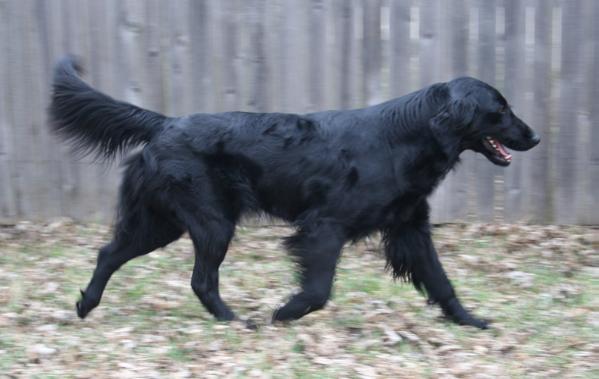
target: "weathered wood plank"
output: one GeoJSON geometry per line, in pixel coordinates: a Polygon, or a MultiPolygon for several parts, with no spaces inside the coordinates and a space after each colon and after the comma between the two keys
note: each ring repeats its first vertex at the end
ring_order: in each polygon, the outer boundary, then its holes
{"type": "Polygon", "coordinates": [[[580,4],[582,19],[580,20],[582,32],[582,38],[580,42],[581,57],[579,58],[578,75],[579,90],[580,92],[579,111],[577,119],[578,123],[578,130],[576,144],[578,147],[576,157],[577,189],[575,209],[576,217],[574,222],[586,224],[591,217],[590,208],[591,198],[589,193],[591,168],[591,151],[595,147],[588,143],[591,137],[591,129],[598,126],[591,124],[590,115],[593,105],[598,100],[588,97],[588,91],[584,90],[588,77],[597,73],[588,71],[592,68],[593,50],[593,25],[598,21],[592,18],[594,0],[581,0],[580,4]]]}
{"type": "Polygon", "coordinates": [[[441,57],[440,52],[440,2],[432,0],[424,0],[420,2],[420,28],[419,32],[420,38],[420,62],[419,66],[420,72],[420,88],[434,83],[440,81],[440,61],[441,57]]]}
{"type": "MultiPolygon", "coordinates": [[[[163,65],[163,52],[161,48],[161,24],[162,18],[160,6],[161,0],[149,0],[145,2],[145,17],[144,22],[145,36],[144,40],[145,44],[144,65],[146,69],[146,75],[143,86],[144,94],[144,102],[149,109],[164,113],[166,110],[164,94],[163,65]]],[[[198,72],[207,75],[205,66],[198,67],[198,72]]],[[[206,88],[202,82],[197,85],[200,90],[206,92],[206,88]]],[[[200,96],[194,93],[194,102],[200,102],[200,96]]],[[[202,55],[207,55],[205,50],[202,55]]],[[[196,106],[201,107],[203,103],[196,106]]],[[[195,12],[195,10],[189,13],[195,12]]]]}
{"type": "Polygon", "coordinates": [[[165,34],[165,39],[166,43],[165,50],[167,61],[169,64],[165,73],[168,77],[167,98],[167,113],[177,116],[183,115],[192,112],[191,95],[191,90],[188,79],[190,74],[189,37],[190,39],[188,17],[185,16],[190,2],[186,0],[170,2],[161,2],[166,19],[165,26],[162,30],[165,34]]]}
{"type": "MultiPolygon", "coordinates": [[[[85,79],[89,81],[100,90],[119,99],[124,99],[124,88],[120,84],[119,72],[122,62],[118,59],[121,49],[119,41],[119,31],[117,25],[117,5],[114,0],[98,2],[93,0],[88,0],[88,11],[90,23],[89,43],[90,43],[89,55],[86,65],[88,74],[85,79]]],[[[96,164],[88,168],[91,170],[95,169],[96,204],[101,204],[97,213],[96,220],[104,222],[110,222],[114,220],[117,198],[117,191],[120,180],[118,164],[96,164]]]]}
{"type": "Polygon", "coordinates": [[[321,19],[324,27],[323,32],[323,58],[321,70],[323,83],[321,93],[322,98],[319,106],[323,109],[336,109],[340,108],[340,104],[339,79],[341,51],[339,37],[336,32],[339,28],[339,23],[340,15],[338,11],[338,4],[334,1],[323,1],[322,14],[321,19]]]}
{"type": "Polygon", "coordinates": [[[143,84],[145,84],[145,56],[144,52],[145,38],[145,27],[144,20],[145,12],[143,3],[135,0],[120,1],[119,18],[120,22],[118,26],[119,32],[119,39],[120,53],[117,58],[120,62],[119,81],[124,86],[124,95],[123,100],[139,106],[144,106],[144,91],[143,84]]]}
{"type": "MultiPolygon", "coordinates": [[[[530,196],[527,219],[535,223],[548,223],[553,217],[552,212],[553,208],[551,202],[552,198],[549,165],[550,160],[551,120],[551,51],[552,19],[552,6],[550,2],[538,0],[536,4],[535,25],[535,48],[533,71],[534,113],[530,124],[541,137],[541,144],[530,152],[532,166],[529,172],[531,177],[530,187],[525,189],[530,196]]],[[[520,219],[525,215],[520,214],[520,219]]]]}
{"type": "MultiPolygon", "coordinates": [[[[495,55],[496,27],[496,2],[493,0],[482,0],[480,3],[479,23],[478,60],[478,78],[495,86],[496,64],[495,55]]],[[[477,205],[476,209],[478,218],[482,221],[492,221],[494,216],[495,200],[495,178],[499,170],[479,154],[476,161],[474,175],[477,192],[477,205]]]]}
{"type": "Polygon", "coordinates": [[[361,51],[362,65],[363,72],[361,76],[364,78],[362,88],[363,96],[367,105],[373,105],[381,102],[384,100],[381,95],[381,83],[382,53],[381,28],[381,0],[372,0],[363,3],[363,12],[362,16],[363,34],[361,51]]]}
{"type": "MultiPolygon", "coordinates": [[[[444,11],[447,15],[448,20],[446,37],[444,43],[448,48],[443,60],[449,62],[446,73],[442,74],[444,81],[468,74],[468,53],[467,49],[468,43],[468,10],[464,0],[458,0],[445,3],[444,11]]],[[[444,210],[442,216],[434,222],[452,222],[465,221],[468,216],[468,208],[469,184],[474,164],[474,158],[469,154],[462,154],[461,163],[455,170],[448,174],[447,178],[438,191],[443,193],[444,210]]]]}
{"type": "Polygon", "coordinates": [[[196,0],[189,3],[189,10],[188,14],[189,18],[189,50],[191,62],[190,79],[193,112],[207,111],[208,105],[212,98],[208,90],[210,87],[210,57],[207,53],[209,51],[210,32],[209,27],[208,2],[205,0],[196,0]]]}
{"type": "Polygon", "coordinates": [[[12,140],[10,142],[14,147],[12,160],[11,180],[13,184],[16,213],[16,217],[27,217],[31,212],[31,195],[27,189],[27,176],[26,163],[31,152],[32,142],[29,138],[31,119],[31,113],[27,104],[27,73],[26,52],[27,48],[25,39],[28,34],[26,22],[25,23],[28,2],[9,2],[8,11],[9,15],[8,24],[8,41],[19,41],[19,43],[10,43],[7,51],[9,58],[8,67],[10,74],[8,80],[10,99],[9,107],[13,126],[12,140]]]}
{"type": "Polygon", "coordinates": [[[308,54],[309,66],[308,74],[309,86],[309,111],[316,111],[323,105],[325,96],[325,86],[324,79],[326,52],[326,44],[327,42],[326,33],[325,12],[323,0],[312,0],[310,3],[309,16],[309,27],[308,31],[309,37],[310,54],[308,54]]]}
{"type": "MultiPolygon", "coordinates": [[[[525,62],[525,10],[523,2],[507,1],[505,8],[505,76],[503,87],[503,93],[513,107],[514,111],[522,118],[526,117],[522,112],[524,107],[526,87],[525,78],[526,67],[525,62]]],[[[515,159],[506,171],[503,190],[504,206],[503,220],[510,222],[521,218],[523,212],[525,189],[523,188],[524,160],[514,152],[515,159]]]]}
{"type": "Polygon", "coordinates": [[[560,97],[558,107],[559,114],[558,118],[559,122],[558,142],[555,147],[557,183],[556,194],[556,221],[565,224],[575,223],[576,219],[575,209],[577,188],[576,157],[578,148],[576,144],[578,133],[578,117],[581,85],[579,72],[580,60],[582,54],[579,43],[582,38],[582,9],[579,3],[565,1],[562,5],[562,28],[560,87],[560,97]]]}
{"type": "MultiPolygon", "coordinates": [[[[53,177],[49,180],[56,179],[55,184],[59,194],[54,200],[61,211],[56,215],[67,216],[72,214],[69,207],[66,205],[75,186],[73,175],[71,174],[70,165],[69,149],[57,136],[52,136],[52,143],[49,147],[54,154],[54,167],[51,173],[53,177]]],[[[61,0],[52,6],[48,6],[44,15],[45,21],[44,35],[48,39],[47,56],[46,80],[50,83],[52,69],[57,59],[66,52],[65,35],[62,10],[64,0],[61,0]]],[[[49,4],[44,2],[46,6],[49,4]]]]}
{"type": "Polygon", "coordinates": [[[13,136],[14,129],[11,109],[12,103],[12,96],[10,83],[11,51],[10,40],[11,35],[9,26],[9,22],[11,15],[8,2],[2,2],[0,5],[0,50],[6,53],[0,55],[0,220],[13,220],[17,218],[16,199],[16,190],[13,178],[14,163],[13,136]]]}
{"type": "MultiPolygon", "coordinates": [[[[419,87],[423,87],[440,81],[441,77],[441,38],[440,33],[441,11],[441,3],[433,0],[425,0],[420,3],[419,31],[420,43],[420,52],[419,73],[420,83],[419,87]]],[[[437,223],[448,219],[446,206],[447,202],[447,192],[443,185],[436,190],[430,200],[432,211],[432,217],[437,223]]]]}
{"type": "Polygon", "coordinates": [[[340,53],[339,78],[340,107],[344,109],[350,108],[352,104],[351,83],[351,73],[352,63],[351,59],[353,46],[352,41],[354,37],[353,10],[351,2],[342,0],[338,0],[336,4],[336,10],[339,14],[338,23],[335,32],[335,38],[341,49],[340,53]]]}
{"type": "Polygon", "coordinates": [[[219,17],[222,26],[220,30],[222,38],[221,43],[223,48],[221,69],[222,73],[221,88],[219,90],[222,101],[222,110],[227,111],[239,110],[240,106],[239,77],[238,62],[239,58],[238,54],[239,50],[238,25],[236,8],[239,3],[235,0],[224,2],[219,2],[219,17]]]}
{"type": "Polygon", "coordinates": [[[247,3],[245,11],[247,16],[248,26],[248,41],[244,55],[248,61],[248,66],[247,74],[249,90],[247,95],[245,107],[248,110],[262,112],[266,111],[269,107],[268,78],[268,69],[266,57],[266,52],[264,26],[264,14],[266,5],[264,0],[254,0],[247,3]]]}
{"type": "MultiPolygon", "coordinates": [[[[51,156],[49,152],[49,131],[45,124],[46,118],[45,111],[31,112],[28,126],[24,124],[24,129],[28,134],[26,143],[31,145],[27,160],[31,165],[26,173],[28,194],[31,198],[27,203],[31,206],[27,211],[26,217],[33,219],[45,219],[57,214],[60,208],[54,200],[58,195],[59,186],[46,176],[51,172],[51,156]],[[33,148],[35,146],[46,146],[46,149],[33,148]]],[[[25,59],[26,80],[27,104],[29,108],[43,110],[47,108],[47,92],[49,94],[48,77],[44,75],[44,59],[45,31],[41,22],[40,12],[44,10],[40,1],[28,1],[24,3],[27,7],[24,22],[27,26],[27,34],[23,36],[22,42],[27,49],[25,59]]]]}
{"type": "Polygon", "coordinates": [[[593,58],[591,64],[590,77],[586,83],[590,83],[589,90],[589,96],[591,100],[590,107],[591,126],[589,142],[590,146],[590,160],[589,185],[588,192],[590,196],[588,207],[588,216],[587,223],[596,225],[599,224],[599,147],[599,109],[599,102],[596,101],[599,97],[599,66],[599,2],[594,1],[592,11],[593,28],[592,35],[593,58]]]}
{"type": "Polygon", "coordinates": [[[309,97],[307,80],[309,67],[308,62],[309,49],[308,46],[308,35],[306,32],[308,25],[308,18],[307,18],[309,2],[298,0],[283,1],[283,17],[285,24],[285,32],[281,34],[281,40],[283,52],[283,65],[285,70],[279,79],[285,85],[281,93],[284,98],[284,111],[301,113],[309,111],[309,97]]]}
{"type": "Polygon", "coordinates": [[[391,96],[395,97],[407,94],[410,90],[409,70],[410,64],[410,38],[409,34],[410,22],[410,12],[411,0],[397,0],[390,3],[390,39],[391,43],[390,64],[390,90],[391,96]]]}
{"type": "MultiPolygon", "coordinates": [[[[69,167],[75,181],[74,192],[62,203],[73,213],[74,217],[80,219],[85,217],[91,220],[101,220],[104,212],[104,207],[97,207],[96,200],[99,196],[98,175],[104,168],[93,160],[93,156],[86,157],[79,159],[75,156],[70,154],[68,158],[70,162],[69,167]]],[[[65,22],[66,44],[66,53],[72,53],[82,57],[89,71],[93,72],[93,67],[96,63],[91,60],[91,45],[90,18],[94,16],[88,12],[89,1],[70,0],[65,5],[69,12],[65,22]]],[[[93,74],[87,73],[84,79],[93,81],[95,79],[93,74]]]]}

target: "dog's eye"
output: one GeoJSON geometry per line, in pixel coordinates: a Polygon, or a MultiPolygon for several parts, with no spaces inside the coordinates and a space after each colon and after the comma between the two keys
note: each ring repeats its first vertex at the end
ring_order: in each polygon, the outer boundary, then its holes
{"type": "Polygon", "coordinates": [[[502,116],[502,114],[498,112],[489,112],[486,117],[489,122],[493,124],[497,124],[497,123],[501,122],[502,116]]]}

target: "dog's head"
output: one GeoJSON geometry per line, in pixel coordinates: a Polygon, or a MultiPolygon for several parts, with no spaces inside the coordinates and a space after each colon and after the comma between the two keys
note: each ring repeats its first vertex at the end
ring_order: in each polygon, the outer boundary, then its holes
{"type": "Polygon", "coordinates": [[[504,97],[493,87],[477,79],[464,77],[446,83],[446,100],[441,110],[431,121],[431,125],[436,134],[451,135],[457,137],[458,149],[462,151],[468,149],[481,153],[490,161],[496,165],[507,166],[511,163],[512,157],[505,147],[518,151],[528,150],[540,143],[540,138],[533,130],[514,114],[504,97]]]}

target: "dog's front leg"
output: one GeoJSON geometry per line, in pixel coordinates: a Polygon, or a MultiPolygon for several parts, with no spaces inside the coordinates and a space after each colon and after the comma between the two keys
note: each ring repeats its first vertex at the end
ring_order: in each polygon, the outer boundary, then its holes
{"type": "Polygon", "coordinates": [[[286,244],[297,260],[299,266],[301,283],[301,292],[295,295],[282,307],[273,313],[273,321],[289,321],[298,319],[309,313],[324,307],[330,296],[337,262],[346,237],[341,227],[328,222],[316,220],[310,225],[301,229],[297,234],[287,239],[286,244]]]}
{"type": "Polygon", "coordinates": [[[394,276],[411,280],[416,288],[422,292],[426,292],[432,302],[439,304],[446,317],[459,324],[474,326],[485,330],[489,324],[485,321],[475,318],[462,306],[439,260],[437,252],[432,241],[428,216],[428,204],[423,201],[415,210],[410,220],[405,220],[384,231],[385,250],[387,259],[387,264],[392,268],[394,276]]]}

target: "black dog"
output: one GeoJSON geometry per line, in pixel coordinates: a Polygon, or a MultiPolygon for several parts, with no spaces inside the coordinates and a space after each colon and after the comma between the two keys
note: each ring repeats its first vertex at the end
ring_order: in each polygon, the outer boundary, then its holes
{"type": "Polygon", "coordinates": [[[382,231],[387,262],[395,277],[409,280],[432,301],[440,304],[444,314],[455,322],[485,328],[488,323],[475,318],[462,307],[440,263],[431,238],[427,197],[458,161],[461,152],[468,149],[482,153],[495,165],[508,166],[512,158],[503,145],[515,150],[529,150],[541,141],[530,128],[512,113],[506,101],[496,89],[474,78],[461,78],[438,84],[376,106],[356,110],[319,112],[306,115],[238,112],[194,115],[171,118],[113,99],[91,88],[78,77],[79,65],[72,57],[60,61],[55,69],[50,116],[53,129],[73,141],[78,149],[109,159],[133,145],[145,144],[142,150],[128,159],[121,187],[117,221],[113,240],[99,251],[96,269],[88,286],[77,305],[77,314],[82,318],[98,305],[109,278],[122,265],[131,259],[169,244],[188,231],[196,250],[191,286],[203,305],[219,320],[230,320],[236,317],[219,295],[219,269],[240,216],[249,212],[264,212],[292,223],[297,227],[297,233],[286,240],[286,245],[297,259],[301,272],[301,291],[274,313],[273,321],[294,320],[323,307],[329,298],[337,261],[345,241],[358,239],[376,231],[382,231]]]}

